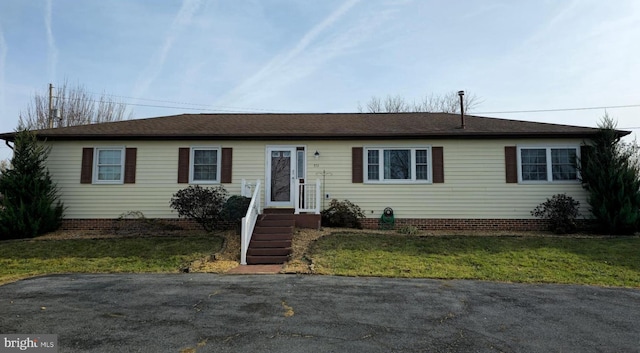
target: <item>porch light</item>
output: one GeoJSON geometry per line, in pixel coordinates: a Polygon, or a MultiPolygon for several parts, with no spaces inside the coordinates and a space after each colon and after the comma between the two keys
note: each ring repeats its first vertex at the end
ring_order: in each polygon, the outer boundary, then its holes
{"type": "Polygon", "coordinates": [[[317,159],[320,157],[320,154],[318,150],[316,150],[314,154],[314,158],[317,159]]]}

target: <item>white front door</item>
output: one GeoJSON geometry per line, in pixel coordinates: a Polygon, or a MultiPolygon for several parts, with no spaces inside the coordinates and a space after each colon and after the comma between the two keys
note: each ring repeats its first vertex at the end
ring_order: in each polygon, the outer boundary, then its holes
{"type": "Polygon", "coordinates": [[[294,207],[294,181],[297,175],[296,166],[297,168],[296,147],[286,146],[267,147],[266,154],[267,165],[266,172],[266,206],[294,207]]]}

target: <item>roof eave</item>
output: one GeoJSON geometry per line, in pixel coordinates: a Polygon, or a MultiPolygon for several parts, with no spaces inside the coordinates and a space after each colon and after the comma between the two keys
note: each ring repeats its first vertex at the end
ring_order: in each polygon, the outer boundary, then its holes
{"type": "MultiPolygon", "coordinates": [[[[287,135],[275,134],[254,134],[232,135],[200,134],[189,135],[157,134],[152,135],[146,134],[67,134],[63,135],[42,133],[38,134],[39,139],[67,141],[108,140],[223,140],[262,140],[283,139],[287,140],[304,139],[313,139],[324,140],[337,139],[341,140],[354,139],[469,139],[496,139],[519,138],[538,138],[542,137],[553,138],[590,138],[597,134],[597,130],[592,132],[475,132],[459,132],[453,133],[447,132],[425,133],[372,134],[336,133],[329,134],[307,133],[296,133],[287,135]]],[[[15,133],[0,134],[0,138],[9,141],[14,141],[15,133]]],[[[632,132],[617,130],[618,135],[622,137],[630,134],[632,132]]]]}

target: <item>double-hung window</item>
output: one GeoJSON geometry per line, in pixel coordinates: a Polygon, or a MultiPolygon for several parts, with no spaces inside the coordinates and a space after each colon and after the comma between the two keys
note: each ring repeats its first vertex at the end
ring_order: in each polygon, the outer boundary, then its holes
{"type": "Polygon", "coordinates": [[[94,183],[114,184],[123,183],[124,171],[124,148],[116,148],[106,147],[104,148],[95,148],[94,162],[94,183]]]}
{"type": "Polygon", "coordinates": [[[579,148],[576,146],[568,147],[518,147],[518,168],[519,180],[522,182],[547,182],[574,181],[578,181],[577,161],[579,157],[579,148]]]}
{"type": "Polygon", "coordinates": [[[220,183],[220,149],[216,147],[191,147],[190,169],[191,183],[220,183]]]}
{"type": "Polygon", "coordinates": [[[365,149],[365,181],[370,183],[383,182],[395,183],[396,182],[431,182],[431,158],[430,147],[394,148],[379,148],[371,147],[365,149]]]}

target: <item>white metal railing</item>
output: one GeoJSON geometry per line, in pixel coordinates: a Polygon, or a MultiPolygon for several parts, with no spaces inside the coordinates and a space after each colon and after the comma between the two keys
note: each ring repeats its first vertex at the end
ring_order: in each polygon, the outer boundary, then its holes
{"type": "Polygon", "coordinates": [[[320,214],[320,203],[321,199],[320,188],[320,180],[316,179],[315,183],[301,183],[296,178],[295,185],[295,214],[299,214],[302,212],[320,214]]]}
{"type": "MultiPolygon", "coordinates": [[[[260,195],[260,180],[257,180],[253,189],[251,200],[246,216],[242,218],[241,229],[241,265],[247,265],[246,258],[249,245],[256,222],[261,210],[260,195]]],[[[244,193],[245,187],[245,182],[244,179],[242,187],[244,193]]]]}
{"type": "Polygon", "coordinates": [[[252,197],[254,188],[255,188],[256,184],[247,182],[245,179],[242,179],[240,195],[246,197],[252,197]]]}

